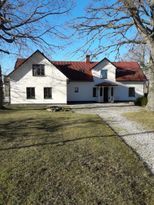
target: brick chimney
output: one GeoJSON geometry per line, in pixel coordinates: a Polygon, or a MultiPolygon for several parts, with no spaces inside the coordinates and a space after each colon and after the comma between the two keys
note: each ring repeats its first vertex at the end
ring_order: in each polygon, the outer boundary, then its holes
{"type": "Polygon", "coordinates": [[[86,57],[86,63],[90,63],[90,55],[87,54],[86,57]]]}

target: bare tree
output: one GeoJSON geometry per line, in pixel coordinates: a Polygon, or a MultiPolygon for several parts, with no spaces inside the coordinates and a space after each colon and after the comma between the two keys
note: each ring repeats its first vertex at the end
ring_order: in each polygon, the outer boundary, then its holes
{"type": "MultiPolygon", "coordinates": [[[[34,44],[40,47],[44,50],[55,50],[56,48],[60,48],[60,44],[58,45],[54,44],[55,40],[51,41],[51,39],[59,38],[64,39],[67,37],[62,33],[59,25],[56,25],[54,18],[60,15],[64,15],[68,13],[72,6],[71,1],[63,0],[43,0],[45,1],[39,0],[0,0],[0,53],[9,54],[16,53],[17,55],[20,51],[24,52],[25,48],[30,48],[34,44]],[[50,42],[49,40],[50,37],[50,42]]],[[[3,105],[2,99],[3,101],[2,79],[0,81],[0,105],[1,109],[3,105]]],[[[2,73],[0,77],[2,78],[2,73]]]]}
{"type": "Polygon", "coordinates": [[[26,0],[28,1],[20,0],[0,0],[0,52],[4,53],[9,54],[11,49],[9,48],[14,48],[18,52],[24,47],[30,47],[31,44],[35,44],[42,47],[54,50],[57,45],[50,42],[56,42],[54,41],[48,41],[49,37],[59,38],[65,38],[65,37],[56,24],[55,26],[55,20],[53,24],[54,18],[58,15],[63,15],[67,13],[71,7],[70,1],[58,0],[51,0],[53,1],[45,0],[46,1],[38,0],[26,0]]]}
{"type": "Polygon", "coordinates": [[[148,109],[154,110],[154,0],[115,0],[111,1],[105,0],[96,0],[86,9],[86,16],[77,18],[76,22],[73,26],[78,32],[80,36],[87,38],[85,45],[87,49],[91,49],[90,48],[94,42],[97,46],[95,51],[96,55],[102,54],[104,52],[116,52],[117,56],[120,56],[123,47],[129,46],[131,47],[135,45],[147,45],[151,51],[152,63],[149,68],[150,84],[150,90],[148,104],[148,109]]]}
{"type": "Polygon", "coordinates": [[[132,61],[139,62],[142,68],[142,69],[146,69],[146,66],[149,62],[150,58],[150,52],[148,47],[142,44],[138,45],[134,45],[133,47],[129,47],[127,52],[121,57],[122,61],[132,61]]]}

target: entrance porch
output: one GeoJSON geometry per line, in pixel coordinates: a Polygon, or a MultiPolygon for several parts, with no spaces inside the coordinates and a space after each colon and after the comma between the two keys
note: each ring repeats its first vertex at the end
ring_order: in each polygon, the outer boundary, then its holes
{"type": "Polygon", "coordinates": [[[114,102],[115,90],[115,86],[117,86],[117,84],[108,82],[104,82],[96,85],[97,87],[97,102],[102,103],[108,103],[108,102],[112,103],[114,102]]]}

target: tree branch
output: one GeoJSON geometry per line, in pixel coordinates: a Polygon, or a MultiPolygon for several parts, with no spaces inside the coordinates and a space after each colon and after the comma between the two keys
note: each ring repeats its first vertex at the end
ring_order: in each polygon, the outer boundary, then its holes
{"type": "Polygon", "coordinates": [[[0,52],[7,54],[10,54],[9,51],[1,49],[0,48],[0,52]]]}

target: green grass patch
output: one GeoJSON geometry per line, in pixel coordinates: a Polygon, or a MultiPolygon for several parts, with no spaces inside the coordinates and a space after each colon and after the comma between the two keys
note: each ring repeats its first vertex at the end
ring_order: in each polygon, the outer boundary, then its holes
{"type": "Polygon", "coordinates": [[[116,136],[111,129],[104,124],[100,118],[95,115],[84,115],[73,113],[53,113],[42,110],[10,110],[0,111],[0,204],[19,205],[17,204],[27,205],[41,205],[49,204],[54,205],[103,205],[107,204],[126,205],[139,205],[143,204],[152,205],[154,202],[152,190],[153,186],[153,178],[145,167],[142,161],[133,153],[131,149],[116,136]]]}
{"type": "Polygon", "coordinates": [[[141,111],[137,112],[132,112],[124,114],[128,119],[139,123],[146,129],[150,129],[154,130],[154,112],[150,111],[152,112],[148,111],[141,111]]]}

